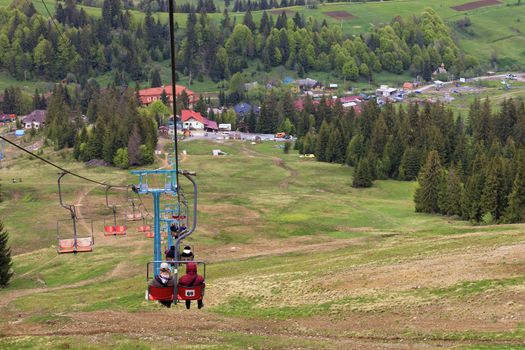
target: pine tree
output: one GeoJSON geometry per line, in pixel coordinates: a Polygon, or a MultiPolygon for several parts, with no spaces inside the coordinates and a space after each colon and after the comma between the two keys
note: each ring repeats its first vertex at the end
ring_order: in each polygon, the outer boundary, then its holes
{"type": "Polygon", "coordinates": [[[442,188],[442,190],[439,194],[439,207],[442,214],[447,215],[454,215],[461,216],[463,212],[462,211],[462,207],[464,192],[464,188],[460,178],[459,171],[457,167],[451,167],[448,172],[446,178],[446,182],[442,188]]]}
{"type": "Polygon", "coordinates": [[[247,26],[253,33],[254,29],[255,31],[256,25],[254,21],[250,10],[247,10],[243,19],[243,24],[247,26]]]}
{"type": "Polygon", "coordinates": [[[504,178],[502,166],[502,161],[500,157],[495,157],[489,164],[488,170],[486,176],[482,195],[480,200],[482,209],[484,214],[491,213],[493,222],[499,222],[500,219],[506,206],[506,198],[504,178]]]}
{"type": "Polygon", "coordinates": [[[9,281],[13,274],[12,270],[11,253],[10,247],[8,245],[8,232],[4,228],[3,224],[0,220],[0,287],[5,287],[8,285],[9,281]]]}
{"type": "Polygon", "coordinates": [[[476,173],[468,178],[466,185],[465,195],[464,199],[463,208],[463,218],[479,223],[482,219],[483,213],[480,201],[483,189],[484,181],[484,175],[480,173],[476,173]]]}
{"type": "Polygon", "coordinates": [[[253,108],[251,110],[250,108],[250,113],[248,117],[247,125],[248,129],[249,132],[253,133],[256,131],[257,125],[257,117],[255,112],[253,108]]]}
{"type": "Polygon", "coordinates": [[[407,181],[411,181],[415,180],[420,169],[420,152],[416,148],[412,147],[408,147],[405,151],[401,160],[399,171],[399,179],[407,181]]]}
{"type": "Polygon", "coordinates": [[[302,141],[302,150],[301,150],[303,154],[314,154],[317,143],[317,135],[314,129],[312,127],[305,136],[303,140],[302,141]]]}
{"type": "Polygon", "coordinates": [[[161,94],[161,98],[160,96],[162,102],[165,106],[169,106],[169,100],[167,95],[164,89],[163,89],[161,94]]]}
{"type": "Polygon", "coordinates": [[[363,135],[359,133],[354,135],[348,145],[346,153],[346,158],[345,163],[350,166],[356,166],[359,160],[363,155],[365,151],[364,146],[364,140],[363,135]]]}
{"type": "Polygon", "coordinates": [[[46,122],[47,125],[46,130],[48,138],[52,140],[55,145],[55,149],[59,150],[65,147],[70,147],[74,145],[75,129],[70,117],[71,109],[67,101],[70,99],[65,88],[61,85],[57,85],[54,90],[51,98],[50,99],[46,122]]]}
{"type": "Polygon", "coordinates": [[[151,73],[151,87],[153,88],[162,86],[162,82],[159,69],[153,69],[151,73]]]}
{"type": "Polygon", "coordinates": [[[438,203],[439,193],[443,184],[443,180],[444,176],[442,166],[441,166],[439,154],[435,151],[431,151],[428,155],[425,165],[422,168],[418,177],[419,186],[416,191],[414,199],[416,212],[437,213],[439,212],[439,207],[438,203]]]}
{"type": "Polygon", "coordinates": [[[519,163],[515,178],[513,183],[512,190],[511,194],[509,195],[507,208],[505,210],[504,218],[504,222],[511,223],[525,222],[525,163],[522,159],[519,163]]]}
{"type": "Polygon", "coordinates": [[[318,161],[327,161],[326,153],[328,144],[329,143],[330,133],[330,127],[328,123],[324,120],[321,125],[321,127],[319,133],[317,137],[317,142],[315,152],[318,161]]]}
{"type": "Polygon", "coordinates": [[[359,188],[364,188],[371,187],[373,183],[373,178],[371,173],[370,164],[368,157],[362,157],[359,161],[353,177],[352,187],[359,188]]]}
{"type": "Polygon", "coordinates": [[[127,146],[128,154],[129,165],[139,165],[140,163],[140,153],[139,149],[141,141],[139,131],[137,126],[135,125],[132,132],[128,142],[128,148],[127,146]]]}
{"type": "Polygon", "coordinates": [[[343,142],[342,137],[340,132],[338,128],[333,127],[331,132],[329,138],[326,150],[326,161],[330,162],[339,163],[343,163],[345,159],[345,151],[343,142]]]}
{"type": "Polygon", "coordinates": [[[371,137],[371,146],[373,150],[378,157],[382,155],[388,139],[388,132],[386,123],[385,118],[381,115],[376,121],[374,125],[373,130],[371,137]]]}

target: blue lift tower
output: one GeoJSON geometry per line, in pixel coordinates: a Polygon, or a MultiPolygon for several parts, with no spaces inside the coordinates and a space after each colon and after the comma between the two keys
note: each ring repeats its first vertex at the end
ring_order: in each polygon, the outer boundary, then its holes
{"type": "Polygon", "coordinates": [[[194,173],[187,171],[180,171],[176,169],[169,169],[167,170],[143,170],[131,171],[132,174],[139,176],[139,184],[132,189],[139,194],[151,194],[153,197],[153,205],[154,209],[153,218],[154,239],[153,272],[156,276],[159,273],[162,260],[162,244],[161,227],[163,223],[168,226],[168,242],[172,243],[175,236],[175,251],[177,255],[175,261],[179,260],[178,256],[180,249],[180,243],[194,231],[196,227],[197,199],[197,186],[193,178],[194,173]],[[193,195],[192,220],[190,221],[188,215],[187,201],[177,202],[174,209],[161,208],[161,196],[167,196],[181,198],[185,198],[180,189],[177,179],[177,174],[180,174],[187,178],[193,185],[193,195]],[[172,223],[176,223],[178,230],[175,232],[170,232],[169,227],[172,223]],[[168,211],[171,217],[165,216],[168,211]],[[178,213],[185,213],[183,217],[178,213]]]}

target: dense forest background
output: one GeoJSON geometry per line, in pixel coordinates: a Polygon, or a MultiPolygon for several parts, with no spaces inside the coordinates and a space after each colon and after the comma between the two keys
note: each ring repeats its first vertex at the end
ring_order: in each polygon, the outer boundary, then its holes
{"type": "MultiPolygon", "coordinates": [[[[283,66],[302,76],[311,71],[330,72],[351,81],[367,78],[384,71],[399,74],[406,72],[430,81],[433,71],[443,63],[451,74],[463,74],[475,70],[479,63],[475,58],[460,51],[451,36],[450,29],[432,9],[426,9],[421,15],[408,18],[394,17],[389,25],[374,28],[367,33],[354,37],[344,34],[340,28],[297,13],[290,19],[284,12],[275,17],[265,11],[257,24],[248,8],[241,23],[235,23],[226,9],[219,23],[209,18],[206,7],[198,12],[190,8],[185,28],[177,28],[177,71],[201,79],[208,78],[217,81],[230,78],[235,72],[241,72],[251,64],[256,64],[262,69],[283,66]]],[[[143,21],[136,19],[120,0],[103,0],[101,18],[90,16],[72,0],[57,5],[53,21],[37,13],[31,2],[14,2],[11,8],[0,8],[0,67],[19,79],[38,78],[42,79],[80,81],[112,71],[120,82],[146,80],[151,73],[151,62],[169,59],[169,35],[167,25],[154,18],[148,9],[143,21]]]]}

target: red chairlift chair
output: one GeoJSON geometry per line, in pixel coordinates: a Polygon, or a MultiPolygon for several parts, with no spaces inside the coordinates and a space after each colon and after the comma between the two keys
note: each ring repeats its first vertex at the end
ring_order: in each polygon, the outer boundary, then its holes
{"type": "Polygon", "coordinates": [[[117,220],[116,216],[117,212],[116,205],[109,205],[108,192],[110,188],[110,186],[109,185],[106,189],[105,193],[106,197],[106,206],[112,210],[113,217],[113,221],[112,225],[108,225],[108,224],[105,219],[104,222],[104,236],[121,236],[126,235],[126,229],[127,229],[126,225],[117,225],[117,220]]]}

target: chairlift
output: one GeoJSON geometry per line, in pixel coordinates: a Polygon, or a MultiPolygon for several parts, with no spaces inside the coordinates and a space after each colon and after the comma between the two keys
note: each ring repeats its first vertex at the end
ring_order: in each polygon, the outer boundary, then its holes
{"type": "Polygon", "coordinates": [[[137,221],[142,219],[143,217],[141,209],[140,211],[140,206],[137,206],[137,205],[134,198],[128,198],[128,203],[132,204],[126,208],[126,220],[133,221],[137,221]]]}
{"type": "MultiPolygon", "coordinates": [[[[197,186],[191,175],[196,175],[187,171],[167,170],[147,170],[133,171],[131,173],[139,176],[139,184],[132,187],[134,192],[141,194],[150,194],[153,196],[154,214],[154,225],[153,223],[154,232],[153,236],[154,240],[154,260],[159,262],[162,258],[162,253],[161,244],[163,236],[167,238],[171,245],[177,245],[177,250],[181,240],[187,237],[195,230],[196,226],[197,192],[197,186]],[[170,196],[182,199],[180,188],[177,182],[177,173],[184,175],[193,184],[193,213],[192,217],[193,221],[191,225],[177,225],[174,234],[168,235],[161,230],[161,222],[170,222],[179,223],[180,220],[173,219],[174,214],[178,215],[181,211],[179,210],[180,204],[176,203],[167,204],[165,207],[161,207],[161,197],[170,196]],[[156,179],[155,183],[160,183],[160,186],[156,187],[150,186],[150,177],[156,179]],[[172,243],[176,237],[176,244],[172,243]]],[[[155,273],[159,273],[160,263],[155,265],[155,273]]],[[[182,206],[186,206],[186,201],[181,200],[182,206]]],[[[186,215],[186,222],[189,222],[188,215],[186,215]]]]}
{"type": "MultiPolygon", "coordinates": [[[[188,300],[201,300],[204,298],[205,290],[205,285],[189,286],[183,286],[178,283],[179,277],[178,267],[186,264],[189,261],[181,260],[176,260],[174,261],[156,261],[148,262],[147,269],[147,275],[148,289],[146,293],[146,299],[152,301],[172,301],[175,305],[176,303],[188,300]],[[150,265],[160,263],[165,262],[172,266],[174,285],[173,287],[155,287],[149,286],[149,282],[154,278],[154,274],[150,274],[151,270],[150,265]]],[[[206,282],[206,263],[202,261],[193,260],[192,263],[203,266],[202,277],[206,282]]],[[[182,273],[181,276],[185,273],[182,273]]]]}
{"type": "Polygon", "coordinates": [[[104,218],[104,236],[119,236],[126,235],[126,225],[117,225],[117,208],[115,204],[110,205],[109,202],[108,193],[111,186],[107,186],[105,192],[106,206],[112,210],[113,219],[112,221],[112,225],[110,224],[104,218]]]}
{"type": "Polygon", "coordinates": [[[146,217],[144,216],[143,215],[142,221],[143,221],[142,225],[138,227],[137,231],[140,232],[146,232],[151,231],[151,225],[148,224],[148,221],[146,217]]]}
{"type": "Polygon", "coordinates": [[[64,253],[68,253],[89,252],[93,251],[94,242],[93,229],[93,224],[91,220],[89,225],[90,231],[90,236],[86,237],[78,237],[77,235],[78,223],[79,219],[77,216],[75,205],[64,204],[61,189],[61,179],[66,175],[65,171],[59,174],[58,181],[58,185],[59,201],[61,206],[69,211],[71,218],[70,220],[57,220],[57,253],[61,254],[64,253]],[[73,238],[63,238],[64,234],[63,233],[65,224],[72,229],[73,238]],[[72,224],[70,227],[70,221],[72,224]]]}

